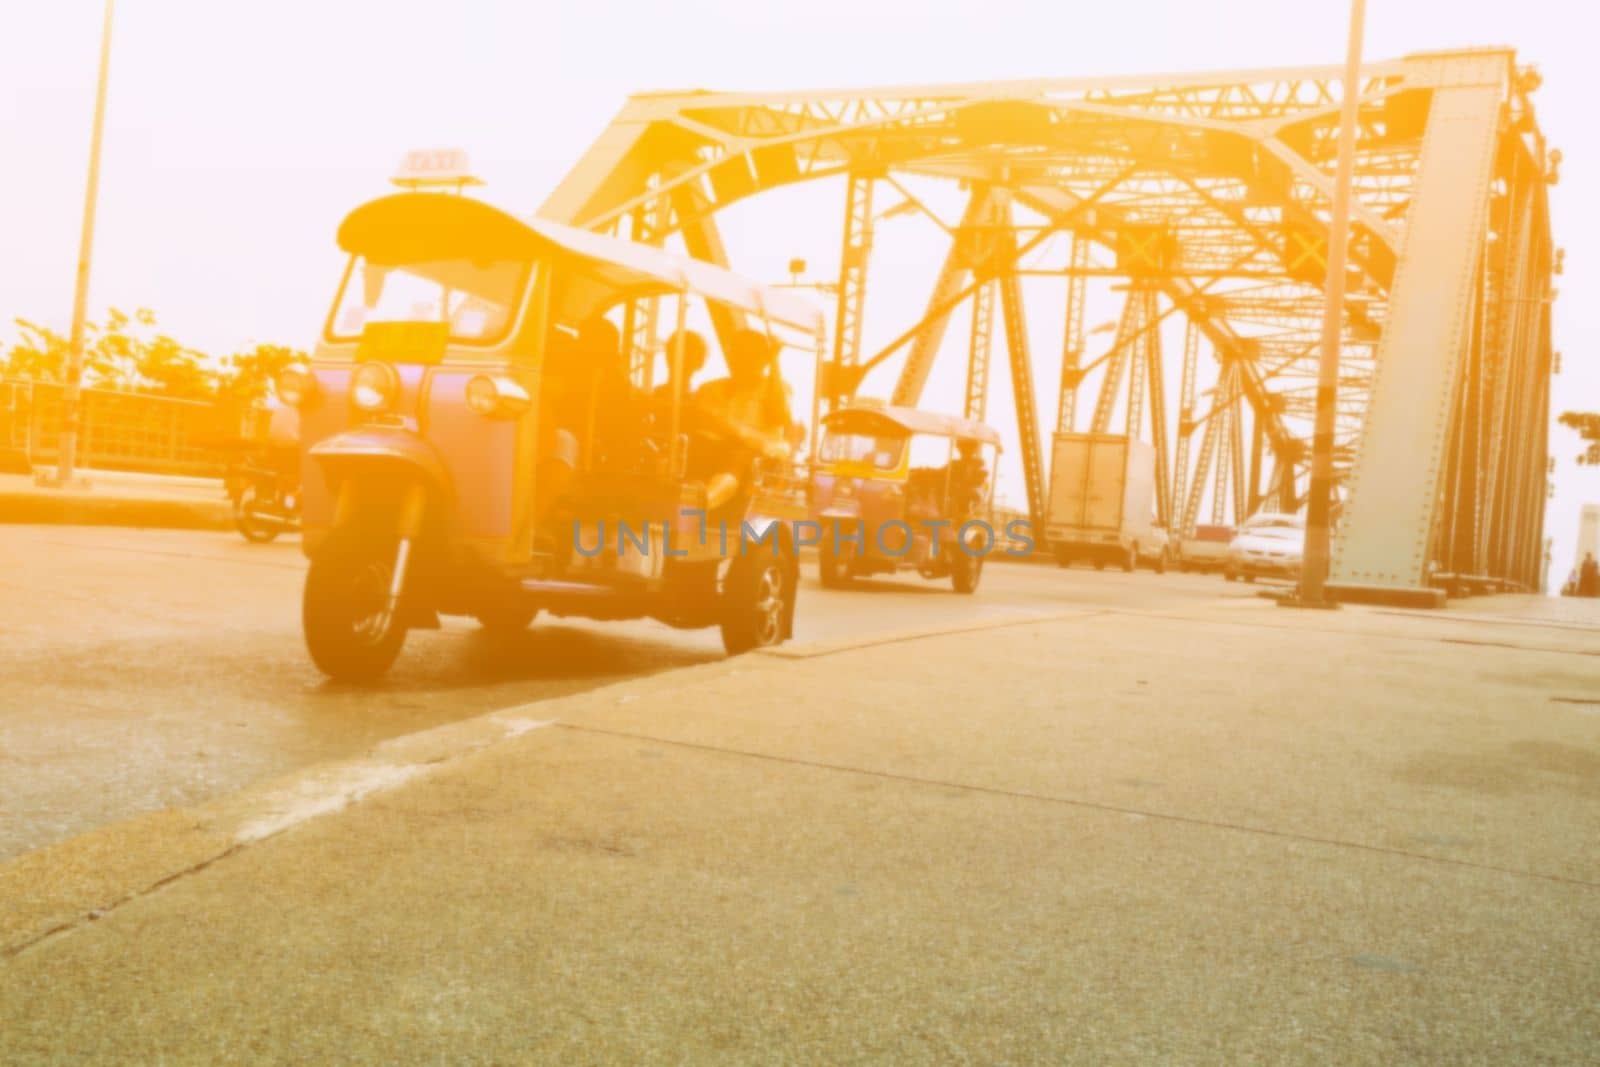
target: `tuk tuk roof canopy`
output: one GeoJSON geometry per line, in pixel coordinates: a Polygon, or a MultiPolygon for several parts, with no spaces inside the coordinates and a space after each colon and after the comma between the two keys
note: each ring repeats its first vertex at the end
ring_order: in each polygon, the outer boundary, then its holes
{"type": "MultiPolygon", "coordinates": [[[[393,265],[443,259],[529,259],[551,253],[567,259],[601,289],[628,296],[688,292],[787,327],[821,335],[825,320],[820,308],[799,295],[760,285],[719,266],[652,247],[536,218],[520,218],[477,199],[441,193],[406,192],[379,198],[354,209],[339,226],[338,242],[343,251],[364,256],[371,262],[393,265]]],[[[568,293],[566,303],[593,310],[606,294],[591,285],[585,293],[568,293]]]]}
{"type": "Polygon", "coordinates": [[[972,439],[1001,448],[1000,434],[987,424],[956,416],[924,411],[916,408],[898,405],[856,403],[836,410],[824,419],[824,424],[863,422],[869,423],[875,419],[889,422],[907,433],[920,433],[964,439],[972,439]]]}

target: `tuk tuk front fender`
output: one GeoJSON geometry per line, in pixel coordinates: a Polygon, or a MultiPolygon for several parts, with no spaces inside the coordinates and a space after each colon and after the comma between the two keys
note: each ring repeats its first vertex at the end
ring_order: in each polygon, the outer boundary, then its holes
{"type": "Polygon", "coordinates": [[[380,474],[411,473],[417,475],[434,491],[446,497],[452,495],[451,480],[442,460],[434,448],[415,433],[404,429],[384,427],[362,427],[339,433],[312,446],[308,454],[318,465],[330,483],[334,484],[369,473],[380,474]]]}

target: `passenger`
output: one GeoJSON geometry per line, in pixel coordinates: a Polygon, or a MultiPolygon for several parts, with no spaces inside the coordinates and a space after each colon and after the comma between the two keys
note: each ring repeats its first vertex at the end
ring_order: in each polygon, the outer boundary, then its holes
{"type": "Polygon", "coordinates": [[[758,453],[776,456],[788,454],[787,438],[792,421],[782,383],[771,373],[775,355],[773,342],[759,330],[742,329],[731,339],[726,356],[730,375],[705,384],[695,394],[695,406],[713,432],[747,446],[758,453]]]}
{"type": "Polygon", "coordinates": [[[732,499],[739,489],[739,472],[745,471],[756,456],[784,460],[792,454],[789,442],[793,424],[783,383],[773,372],[776,353],[774,341],[758,330],[742,329],[731,338],[726,354],[730,376],[707,383],[695,392],[695,415],[700,428],[723,441],[726,446],[715,472],[707,482],[708,507],[715,508],[732,499]]]}
{"type": "MultiPolygon", "coordinates": [[[[692,396],[693,377],[704,367],[708,352],[707,342],[701,334],[687,329],[683,334],[682,373],[683,395],[687,399],[692,396]]],[[[654,390],[653,399],[658,402],[670,403],[676,383],[672,375],[672,366],[679,335],[675,333],[667,342],[666,351],[668,373],[666,382],[654,390]]]]}
{"type": "Polygon", "coordinates": [[[1596,561],[1592,553],[1586,552],[1579,570],[1577,595],[1581,597],[1600,597],[1600,562],[1596,561]]]}

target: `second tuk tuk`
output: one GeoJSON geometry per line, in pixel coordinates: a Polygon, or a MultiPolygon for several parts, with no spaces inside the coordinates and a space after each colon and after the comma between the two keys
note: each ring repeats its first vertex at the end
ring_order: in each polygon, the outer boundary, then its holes
{"type": "Polygon", "coordinates": [[[949,578],[956,592],[971,594],[978,588],[985,556],[995,547],[995,533],[988,521],[991,509],[994,471],[1000,449],[999,433],[983,423],[908,407],[857,401],[834,411],[822,420],[822,432],[811,479],[812,518],[823,527],[818,547],[821,584],[827,587],[841,587],[856,577],[913,569],[927,579],[949,578]]]}
{"type": "Polygon", "coordinates": [[[306,641],[316,665],[334,678],[369,679],[388,670],[410,629],[438,627],[440,615],[470,615],[494,630],[522,628],[540,611],[602,619],[653,617],[676,627],[718,627],[730,654],[781,642],[792,634],[799,564],[789,540],[805,509],[805,486],[781,442],[698,418],[684,362],[686,327],[692,310],[761,350],[742,380],[727,379],[719,397],[782,397],[781,355],[788,347],[815,361],[824,344],[822,314],[795,294],[765,289],[718,267],[653,248],[536,219],[521,219],[470,197],[411,192],[371,201],[346,217],[337,237],[350,262],[311,364],[280,375],[279,396],[300,409],[304,460],[303,549],[310,561],[301,610],[306,641]],[[648,337],[641,345],[652,365],[663,356],[668,382],[655,390],[632,362],[639,322],[660,319],[677,327],[665,352],[648,337]],[[648,300],[658,301],[649,317],[634,314],[648,300]]]}

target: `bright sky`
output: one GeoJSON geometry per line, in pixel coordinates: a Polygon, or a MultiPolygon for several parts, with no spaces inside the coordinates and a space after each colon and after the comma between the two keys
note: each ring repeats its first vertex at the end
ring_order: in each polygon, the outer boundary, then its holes
{"type": "MultiPolygon", "coordinates": [[[[331,238],[344,211],[381,192],[403,150],[416,147],[463,146],[497,204],[531,213],[632,91],[669,88],[774,89],[1339,63],[1347,13],[1341,0],[1128,0],[1087,4],[1064,0],[779,0],[496,2],[492,0],[279,0],[267,5],[209,0],[123,0],[118,9],[90,316],[110,306],[155,308],[164,329],[189,344],[219,352],[257,340],[311,347],[340,266],[331,238]]],[[[0,38],[10,46],[0,70],[0,248],[0,343],[10,343],[16,316],[64,327],[70,314],[101,13],[99,0],[8,0],[0,5],[0,38]]],[[[1582,313],[1599,280],[1597,209],[1575,191],[1596,186],[1600,144],[1585,142],[1600,81],[1583,7],[1563,0],[1369,0],[1366,54],[1373,59],[1459,46],[1509,44],[1545,75],[1537,101],[1543,127],[1566,158],[1553,197],[1557,243],[1569,250],[1556,311],[1556,345],[1565,353],[1552,407],[1600,410],[1600,330],[1582,313]]],[[[788,255],[808,255],[819,274],[832,272],[839,221],[836,208],[815,206],[791,214],[754,262],[740,259],[741,235],[731,236],[736,268],[775,282],[788,255]]],[[[1557,537],[1553,581],[1565,576],[1582,501],[1600,501],[1600,470],[1575,467],[1576,436],[1557,428],[1552,445],[1559,464],[1546,532],[1557,537]]],[[[905,289],[912,305],[924,298],[926,279],[905,289]]]]}

